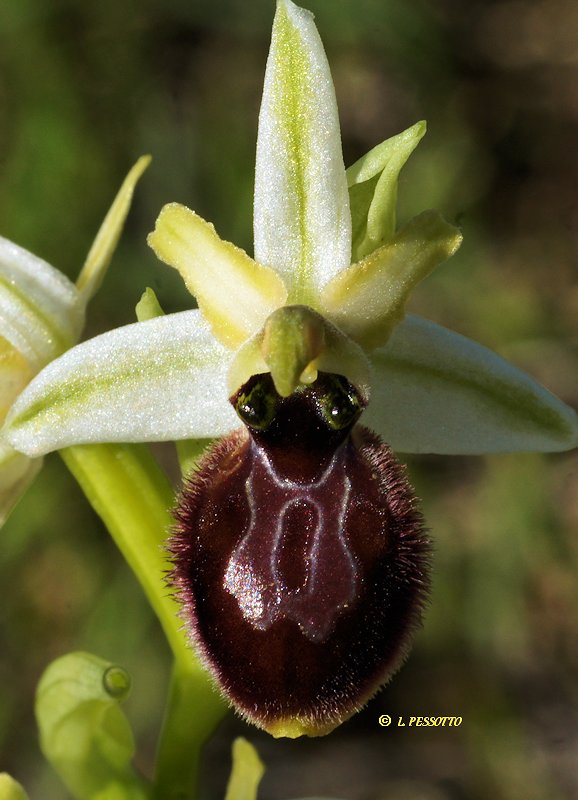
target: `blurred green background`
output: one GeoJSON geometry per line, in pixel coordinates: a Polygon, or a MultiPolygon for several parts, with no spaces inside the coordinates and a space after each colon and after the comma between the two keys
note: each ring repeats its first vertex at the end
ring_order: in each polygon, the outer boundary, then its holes
{"type": "MultiPolygon", "coordinates": [[[[221,798],[227,777],[231,739],[240,732],[256,744],[268,766],[260,797],[271,800],[320,795],[362,800],[566,800],[578,797],[578,460],[576,455],[470,458],[415,457],[408,461],[435,541],[434,592],[407,666],[364,712],[324,740],[275,741],[230,716],[206,750],[202,797],[221,798]],[[461,728],[432,729],[378,728],[381,714],[462,715],[461,728]]],[[[430,132],[402,175],[399,219],[433,206],[463,227],[466,242],[457,256],[426,281],[412,300],[412,310],[483,341],[531,372],[570,403],[578,407],[578,201],[578,6],[571,0],[415,0],[310,0],[332,65],[342,122],[345,159],[348,165],[377,142],[426,117],[430,132]]],[[[163,202],[185,202],[214,223],[221,235],[251,249],[251,201],[257,116],[274,0],[4,0],[0,5],[0,233],[42,256],[74,278],[111,198],[136,156],[149,151],[155,159],[138,188],[127,229],[102,290],[91,307],[87,336],[133,320],[135,304],[146,284],[154,288],[167,312],[186,308],[190,301],[177,274],[156,262],[144,241],[163,202]]],[[[168,667],[168,652],[142,593],[57,456],[53,456],[0,535],[0,770],[8,770],[26,785],[33,800],[57,800],[67,795],[39,754],[32,712],[35,681],[50,660],[72,649],[87,649],[127,666],[135,680],[127,709],[138,735],[140,767],[150,772],[168,667]]],[[[159,455],[172,470],[172,453],[163,448],[159,455]]]]}

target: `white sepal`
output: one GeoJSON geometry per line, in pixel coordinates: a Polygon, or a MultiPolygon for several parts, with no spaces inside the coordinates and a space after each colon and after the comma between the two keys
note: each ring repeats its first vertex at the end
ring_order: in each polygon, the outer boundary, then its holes
{"type": "Polygon", "coordinates": [[[578,444],[578,417],[575,412],[525,373],[509,364],[492,351],[462,336],[424,319],[408,315],[394,331],[386,346],[372,352],[371,360],[373,371],[372,392],[369,406],[361,422],[380,433],[393,449],[403,452],[449,454],[476,454],[527,451],[559,451],[570,449],[578,444]]]}
{"type": "Polygon", "coordinates": [[[75,285],[51,265],[10,241],[0,237],[0,330],[4,338],[20,353],[26,358],[33,371],[38,370],[74,344],[78,339],[84,320],[84,303],[75,285]]]}
{"type": "Polygon", "coordinates": [[[351,224],[347,184],[343,161],[337,108],[332,80],[324,49],[310,12],[299,8],[289,0],[278,0],[259,120],[256,166],[254,220],[256,261],[278,270],[289,290],[289,303],[311,304],[318,290],[351,261],[351,224]]]}
{"type": "Polygon", "coordinates": [[[119,441],[158,441],[219,436],[239,426],[238,420],[227,399],[226,376],[233,353],[215,341],[208,324],[197,309],[155,318],[116,329],[79,345],[51,364],[36,377],[18,399],[8,416],[5,435],[15,448],[31,456],[36,456],[74,444],[119,441]]]}

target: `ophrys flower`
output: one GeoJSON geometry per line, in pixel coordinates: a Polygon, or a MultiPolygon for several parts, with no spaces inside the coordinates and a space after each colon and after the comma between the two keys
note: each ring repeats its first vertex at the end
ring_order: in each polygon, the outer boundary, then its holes
{"type": "Polygon", "coordinates": [[[79,442],[164,440],[225,436],[208,454],[182,496],[172,548],[175,560],[174,580],[184,601],[193,636],[221,687],[247,717],[279,736],[326,732],[348,716],[392,673],[406,650],[427,588],[427,540],[403,471],[376,435],[356,425],[358,417],[395,449],[407,452],[473,453],[521,450],[561,450],[577,445],[577,415],[538,384],[483,347],[427,321],[404,314],[405,301],[414,285],[458,248],[462,235],[435,212],[426,211],[396,231],[395,206],[398,173],[425,131],[423,123],[381,144],[346,172],[343,166],[335,100],[329,69],[311,15],[288,0],[279,0],[260,116],[255,189],[255,258],[219,238],[212,226],[181,205],[165,206],[149,241],[160,258],[179,270],[200,308],[136,323],[82,344],[45,369],[14,406],[7,433],[14,446],[31,455],[79,442]]]}

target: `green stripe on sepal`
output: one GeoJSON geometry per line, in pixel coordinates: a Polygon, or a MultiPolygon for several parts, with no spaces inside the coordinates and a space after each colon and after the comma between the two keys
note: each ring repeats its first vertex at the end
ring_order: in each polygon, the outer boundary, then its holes
{"type": "Polygon", "coordinates": [[[316,291],[351,261],[351,224],[347,186],[342,155],[337,107],[329,66],[311,14],[287,0],[278,0],[259,121],[256,166],[254,220],[255,259],[274,268],[283,278],[289,291],[289,303],[312,304],[316,291]]]}
{"type": "Polygon", "coordinates": [[[426,121],[420,121],[408,129],[376,146],[347,170],[347,178],[349,189],[353,240],[352,249],[354,262],[360,260],[391,239],[395,233],[398,179],[400,171],[426,132],[426,121]]]}
{"type": "Polygon", "coordinates": [[[51,364],[30,384],[18,399],[7,418],[5,436],[18,450],[34,456],[73,444],[122,441],[164,441],[222,435],[238,426],[237,418],[227,400],[226,373],[233,354],[215,340],[208,325],[197,310],[159,317],[114,330],[79,345],[51,364]]]}
{"type": "Polygon", "coordinates": [[[387,345],[371,353],[373,376],[371,401],[362,421],[382,435],[394,449],[403,452],[450,454],[474,454],[534,451],[543,452],[568,450],[578,445],[578,420],[577,413],[525,373],[511,365],[489,349],[427,320],[408,315],[395,330],[387,345]]]}

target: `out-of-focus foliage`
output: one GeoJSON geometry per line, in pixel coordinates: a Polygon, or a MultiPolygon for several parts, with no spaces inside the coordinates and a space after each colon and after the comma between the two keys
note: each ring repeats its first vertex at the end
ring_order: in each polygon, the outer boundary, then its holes
{"type": "MultiPolygon", "coordinates": [[[[578,631],[577,595],[578,461],[575,454],[474,459],[419,458],[410,464],[436,544],[434,593],[426,622],[407,665],[368,710],[324,741],[276,742],[230,719],[207,750],[204,797],[223,797],[233,735],[241,733],[256,743],[267,770],[260,793],[271,800],[310,795],[397,800],[486,800],[569,800],[576,795],[578,631]],[[462,727],[441,729],[378,728],[378,714],[462,715],[462,727]]],[[[400,223],[428,204],[462,225],[465,239],[461,254],[432,276],[417,293],[411,309],[488,344],[533,373],[570,404],[578,406],[577,283],[578,85],[577,6],[571,0],[478,1],[310,0],[333,67],[348,165],[378,142],[425,117],[429,133],[403,173],[400,189],[400,223]]],[[[126,233],[89,317],[88,335],[134,320],[134,307],[146,285],[153,286],[165,311],[185,308],[189,301],[173,272],[155,261],[144,241],[163,203],[183,201],[214,222],[220,234],[250,249],[256,122],[273,10],[273,0],[105,0],[97,4],[70,0],[8,0],[0,5],[0,232],[74,277],[121,176],[140,153],[152,152],[154,163],[139,186],[126,233]]],[[[70,650],[89,649],[128,667],[135,686],[126,708],[137,736],[139,767],[149,772],[167,677],[168,650],[139,589],[57,457],[53,457],[2,533],[0,555],[0,769],[10,772],[34,798],[61,800],[65,791],[40,758],[32,712],[35,683],[49,661],[70,650]]]]}

